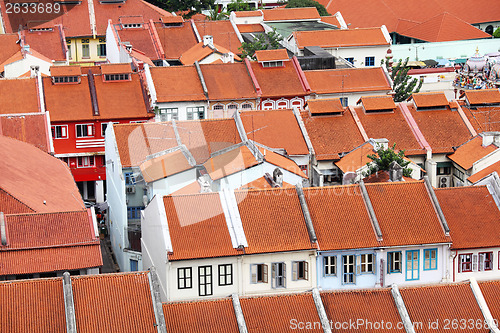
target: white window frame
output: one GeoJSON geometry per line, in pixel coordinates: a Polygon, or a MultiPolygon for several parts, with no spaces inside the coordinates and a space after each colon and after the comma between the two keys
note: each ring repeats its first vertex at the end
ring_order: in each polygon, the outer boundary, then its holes
{"type": "Polygon", "coordinates": [[[365,254],[361,254],[360,257],[360,274],[374,274],[375,272],[375,254],[371,253],[367,253],[365,254]],[[369,268],[371,264],[371,271],[369,268]],[[368,258],[372,258],[369,261],[368,258]]]}
{"type": "Polygon", "coordinates": [[[275,289],[282,288],[286,288],[286,263],[282,262],[276,262],[271,264],[271,274],[272,288],[275,289]],[[279,270],[280,272],[280,266],[281,268],[282,274],[278,274],[279,270]]]}
{"type": "Polygon", "coordinates": [[[203,106],[198,106],[194,107],[187,107],[186,110],[187,120],[192,120],[205,119],[206,117],[205,111],[205,107],[203,106]],[[202,115],[202,117],[199,116],[202,115]]]}
{"type": "Polygon", "coordinates": [[[67,139],[68,137],[68,125],[52,125],[53,133],[53,139],[67,139]],[[60,128],[61,130],[61,135],[59,138],[57,135],[57,128],[60,128]]]}
{"type": "Polygon", "coordinates": [[[308,280],[308,275],[309,271],[308,262],[306,261],[293,261],[292,264],[292,279],[293,281],[304,280],[308,280]]]}
{"type": "Polygon", "coordinates": [[[342,284],[356,284],[356,258],[357,256],[353,254],[347,255],[342,255],[342,284]]]}
{"type": "Polygon", "coordinates": [[[161,108],[159,109],[160,115],[160,121],[165,121],[178,120],[178,116],[179,112],[177,107],[173,107],[175,108],[161,108]]]}
{"type": "Polygon", "coordinates": [[[77,168],[91,168],[95,167],[95,160],[96,160],[95,156],[91,155],[93,156],[77,156],[76,158],[76,162],[77,168]],[[80,167],[79,163],[80,157],[82,161],[82,165],[80,167]]]}
{"type": "Polygon", "coordinates": [[[277,110],[278,109],[288,109],[289,107],[289,101],[285,99],[281,99],[275,102],[277,103],[275,105],[277,110]]]}
{"type": "Polygon", "coordinates": [[[75,134],[76,138],[83,138],[94,137],[94,125],[90,123],[85,123],[87,124],[76,124],[75,127],[75,134]],[[85,136],[80,136],[78,135],[79,129],[78,131],[79,126],[83,126],[82,129],[86,128],[87,135],[85,136]]]}
{"type": "MultiPolygon", "coordinates": [[[[101,136],[104,137],[105,137],[105,130],[107,130],[103,127],[106,127],[106,129],[109,124],[109,122],[104,122],[102,123],[101,124],[101,136]]],[[[111,122],[114,124],[119,124],[119,122],[111,122]]]]}
{"type": "Polygon", "coordinates": [[[253,284],[264,283],[268,283],[268,265],[266,264],[261,263],[259,264],[251,264],[250,268],[251,278],[250,280],[252,285],[253,284]],[[263,278],[259,279],[259,267],[261,267],[261,273],[262,277],[263,278]]]}
{"type": "Polygon", "coordinates": [[[275,101],[269,99],[267,100],[266,100],[261,103],[262,109],[263,110],[270,110],[275,109],[275,101]]]}
{"type": "Polygon", "coordinates": [[[336,254],[331,256],[324,256],[323,259],[323,270],[324,276],[337,276],[337,258],[336,254]],[[332,272],[333,269],[333,274],[332,272]]]}

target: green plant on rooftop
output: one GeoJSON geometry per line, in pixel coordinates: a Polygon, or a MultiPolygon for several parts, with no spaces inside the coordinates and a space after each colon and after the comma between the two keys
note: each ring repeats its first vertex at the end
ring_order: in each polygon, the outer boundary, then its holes
{"type": "Polygon", "coordinates": [[[232,0],[227,6],[227,10],[228,12],[237,11],[250,11],[255,9],[249,5],[249,3],[244,0],[232,0]]]}
{"type": "Polygon", "coordinates": [[[212,9],[212,7],[209,11],[209,13],[207,16],[208,19],[212,21],[223,20],[227,20],[229,16],[229,15],[225,9],[218,5],[212,9]]]}
{"type": "Polygon", "coordinates": [[[410,161],[404,159],[404,150],[400,150],[399,152],[395,152],[396,143],[394,143],[392,147],[385,149],[380,145],[376,151],[376,154],[370,154],[366,156],[372,160],[372,162],[367,163],[368,169],[362,176],[367,177],[378,171],[382,171],[383,170],[388,171],[391,163],[395,160],[403,169],[403,176],[407,177],[411,177],[411,169],[407,167],[410,163],[410,161]]]}
{"type": "Polygon", "coordinates": [[[493,37],[496,38],[500,38],[500,27],[498,27],[493,33],[493,37]]]}
{"type": "Polygon", "coordinates": [[[253,42],[243,42],[240,48],[239,48],[242,52],[242,59],[247,57],[252,60],[256,60],[254,56],[255,51],[261,50],[276,49],[282,48],[280,42],[284,38],[277,32],[274,27],[273,30],[266,33],[260,34],[257,35],[253,42]]]}
{"type": "Polygon", "coordinates": [[[191,18],[194,14],[199,13],[204,9],[212,8],[214,6],[215,0],[148,0],[146,1],[169,12],[177,12],[181,11],[185,12],[181,15],[186,19],[191,18]]]}
{"type": "MultiPolygon", "coordinates": [[[[406,100],[414,93],[418,93],[422,87],[423,81],[415,78],[411,79],[411,77],[407,72],[411,69],[407,65],[409,58],[405,58],[407,59],[403,62],[401,58],[394,68],[392,68],[391,78],[393,82],[393,87],[394,94],[393,98],[395,102],[401,102],[406,100]]],[[[389,62],[386,62],[386,66],[389,71],[389,62]]]]}
{"type": "Polygon", "coordinates": [[[318,12],[320,16],[331,16],[323,5],[316,1],[312,0],[289,0],[285,8],[311,7],[316,7],[318,12]]]}

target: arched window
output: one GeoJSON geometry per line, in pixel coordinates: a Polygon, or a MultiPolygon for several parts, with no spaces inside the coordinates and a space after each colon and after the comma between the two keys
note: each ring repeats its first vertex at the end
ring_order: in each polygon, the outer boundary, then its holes
{"type": "Polygon", "coordinates": [[[236,104],[231,104],[227,106],[227,111],[228,109],[227,116],[230,117],[231,117],[238,108],[238,105],[236,104]]]}
{"type": "Polygon", "coordinates": [[[277,101],[276,106],[277,109],[287,109],[288,107],[288,100],[282,99],[281,99],[277,101]]]}
{"type": "Polygon", "coordinates": [[[302,109],[303,105],[303,100],[298,98],[296,98],[291,100],[291,107],[299,107],[297,108],[302,109]]]}
{"type": "Polygon", "coordinates": [[[253,107],[253,105],[249,103],[245,103],[241,105],[241,109],[244,110],[251,110],[253,107]]]}
{"type": "Polygon", "coordinates": [[[267,110],[274,109],[275,102],[271,100],[267,100],[263,102],[262,103],[262,108],[263,110],[267,110]]]}
{"type": "Polygon", "coordinates": [[[489,25],[485,28],[485,32],[491,35],[493,34],[493,27],[492,25],[489,25]]]}

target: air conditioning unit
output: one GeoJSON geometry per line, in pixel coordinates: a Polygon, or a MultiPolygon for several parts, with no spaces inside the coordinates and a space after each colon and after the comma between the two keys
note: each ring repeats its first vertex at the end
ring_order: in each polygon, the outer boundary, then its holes
{"type": "Polygon", "coordinates": [[[446,176],[447,177],[442,176],[444,177],[439,177],[438,179],[439,185],[438,183],[439,188],[446,188],[451,186],[451,182],[450,177],[446,176]]]}
{"type": "Polygon", "coordinates": [[[131,193],[135,193],[135,186],[133,185],[129,186],[127,186],[126,189],[126,193],[131,194],[131,193]]]}

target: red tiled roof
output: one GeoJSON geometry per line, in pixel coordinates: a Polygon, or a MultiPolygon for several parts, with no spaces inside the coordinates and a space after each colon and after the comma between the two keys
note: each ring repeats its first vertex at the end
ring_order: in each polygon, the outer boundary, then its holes
{"type": "MultiPolygon", "coordinates": [[[[402,325],[398,325],[401,321],[400,317],[393,298],[389,289],[374,289],[372,290],[363,290],[324,292],[320,294],[329,321],[333,323],[342,323],[357,322],[358,319],[362,319],[366,323],[372,323],[372,325],[365,325],[355,326],[358,330],[369,333],[380,332],[380,329],[375,329],[373,323],[384,323],[383,332],[397,332],[404,333],[405,331],[402,325]],[[391,323],[390,327],[387,323],[391,323]]],[[[352,329],[331,325],[335,328],[335,332],[352,332],[352,329]]]]}
{"type": "Polygon", "coordinates": [[[181,150],[177,150],[177,151],[166,154],[146,161],[140,165],[141,172],[144,179],[147,183],[173,175],[192,168],[188,161],[181,150]]]}
{"type": "Polygon", "coordinates": [[[287,49],[275,49],[273,50],[259,50],[255,51],[255,56],[258,62],[274,61],[281,60],[289,60],[288,54],[286,50],[287,49]]]}
{"type": "Polygon", "coordinates": [[[167,332],[204,333],[214,332],[227,333],[239,333],[238,326],[235,315],[233,305],[231,299],[223,299],[219,300],[214,300],[190,302],[168,303],[163,303],[163,308],[166,324],[167,332]]]}
{"type": "Polygon", "coordinates": [[[29,46],[31,50],[36,50],[44,56],[51,60],[60,61],[66,61],[66,49],[65,42],[63,38],[62,30],[59,29],[60,26],[52,26],[53,31],[35,31],[31,32],[28,30],[24,32],[24,44],[29,46]]]}
{"type": "Polygon", "coordinates": [[[417,181],[415,182],[403,182],[366,184],[366,188],[369,196],[383,236],[383,244],[387,246],[410,245],[448,243],[452,240],[445,235],[444,231],[427,190],[423,181],[417,181]]]}
{"type": "Polygon", "coordinates": [[[265,31],[264,27],[260,24],[238,24],[237,27],[240,33],[246,33],[261,32],[265,32],[265,31]]]}
{"type": "MultiPolygon", "coordinates": [[[[213,49],[207,46],[205,46],[203,42],[200,42],[182,54],[180,60],[183,65],[192,65],[197,61],[201,61],[210,55],[216,53],[220,55],[227,54],[231,52],[229,50],[221,46],[214,44],[213,49]]],[[[233,55],[235,60],[240,61],[241,59],[237,55],[233,55]]],[[[219,60],[221,59],[216,59],[219,60]]]]}
{"type": "Polygon", "coordinates": [[[493,198],[485,186],[473,186],[470,187],[438,188],[435,192],[448,224],[450,229],[450,234],[453,241],[451,249],[481,248],[486,247],[500,247],[500,222],[500,212],[493,198]]]}
{"type": "Polygon", "coordinates": [[[471,176],[466,179],[472,183],[474,183],[478,181],[492,173],[496,171],[500,176],[500,161],[497,162],[477,172],[471,176]]]}
{"type": "Polygon", "coordinates": [[[500,131],[500,108],[496,107],[478,107],[474,109],[471,109],[464,105],[462,101],[458,102],[466,115],[468,119],[474,128],[477,132],[494,131],[500,131]]]}
{"type": "Polygon", "coordinates": [[[101,64],[100,66],[101,74],[121,74],[132,73],[132,69],[130,64],[115,63],[111,64],[101,64]]]}
{"type": "MultiPolygon", "coordinates": [[[[370,183],[374,183],[389,182],[390,180],[390,176],[388,171],[380,171],[377,173],[375,173],[363,179],[364,183],[366,184],[370,183]]],[[[416,181],[415,179],[403,176],[403,180],[406,181],[416,181]]]]}
{"type": "Polygon", "coordinates": [[[323,98],[321,99],[311,99],[307,101],[307,105],[309,110],[312,115],[318,115],[336,113],[341,113],[345,112],[345,110],[341,103],[340,98],[323,98]]]}
{"type": "Polygon", "coordinates": [[[319,46],[323,48],[348,47],[359,46],[378,46],[383,45],[389,47],[391,43],[386,40],[381,28],[364,28],[362,29],[346,29],[332,30],[310,31],[298,31],[292,32],[298,48],[302,49],[309,46],[319,46]]]}
{"type": "MultiPolygon", "coordinates": [[[[460,284],[441,284],[423,287],[400,288],[400,292],[412,322],[423,324],[419,327],[418,332],[427,333],[436,332],[435,328],[430,327],[429,322],[434,322],[438,321],[439,331],[444,330],[446,322],[459,322],[463,319],[484,322],[484,319],[475,298],[471,288],[468,283],[460,284]]],[[[487,333],[488,329],[474,329],[473,332],[480,332],[487,333]]]]}
{"type": "MultiPolygon", "coordinates": [[[[19,39],[19,37],[16,30],[16,33],[8,34],[10,33],[4,34],[0,34],[0,45],[1,43],[2,47],[0,50],[0,64],[4,64],[3,63],[14,55],[20,52],[20,45],[16,43],[19,39]]],[[[0,72],[4,70],[0,68],[0,72]]]]}
{"type": "Polygon", "coordinates": [[[76,322],[78,332],[86,333],[95,332],[109,332],[113,331],[120,332],[157,332],[154,313],[149,280],[146,272],[133,272],[131,273],[93,275],[72,277],[72,283],[76,322]]]}
{"type": "Polygon", "coordinates": [[[214,257],[229,256],[235,256],[242,253],[233,248],[227,225],[218,193],[207,193],[203,194],[174,196],[163,197],[173,252],[168,254],[169,260],[177,260],[214,257]],[[192,207],[198,207],[194,211],[192,207]]]}
{"type": "Polygon", "coordinates": [[[298,74],[291,61],[285,61],[283,67],[270,67],[264,68],[259,62],[251,62],[252,69],[259,84],[262,90],[262,98],[272,97],[297,96],[303,96],[307,94],[302,85],[298,74]],[[281,84],[276,84],[277,81],[281,84]]]}
{"type": "Polygon", "coordinates": [[[390,96],[379,95],[381,96],[364,96],[360,98],[360,100],[363,106],[366,111],[387,110],[392,110],[396,109],[396,105],[394,102],[393,98],[390,96]]]}
{"type": "Polygon", "coordinates": [[[7,192],[0,188],[0,211],[6,214],[10,214],[31,213],[35,211],[11,195],[7,192]]]}
{"type": "Polygon", "coordinates": [[[235,192],[236,199],[248,245],[245,249],[245,253],[257,253],[280,252],[312,249],[313,247],[310,241],[303,214],[295,188],[288,189],[248,190],[235,192]]]}
{"type": "Polygon", "coordinates": [[[356,148],[347,154],[342,157],[338,162],[335,162],[335,164],[344,174],[348,172],[354,172],[372,161],[372,160],[366,156],[370,154],[375,154],[374,147],[368,142],[356,148]]]}
{"type": "Polygon", "coordinates": [[[197,182],[199,181],[195,181],[191,183],[174,192],[173,192],[169,195],[176,195],[191,194],[195,194],[200,193],[200,188],[201,190],[200,184],[197,182]]]}
{"type": "Polygon", "coordinates": [[[227,63],[225,64],[206,64],[200,66],[203,74],[208,91],[209,99],[212,100],[228,100],[251,99],[256,99],[257,95],[251,78],[244,63],[227,63]]]}
{"type": "Polygon", "coordinates": [[[309,209],[320,249],[323,250],[330,250],[360,248],[366,248],[380,246],[375,233],[358,185],[314,188],[308,188],[304,189],[305,198],[309,209]]]}
{"type": "Polygon", "coordinates": [[[201,101],[206,100],[202,86],[195,67],[193,66],[170,66],[168,67],[157,67],[151,68],[151,73],[156,91],[157,95],[157,102],[190,101],[201,101]],[[175,82],[175,84],[170,83],[175,82]]]}
{"type": "Polygon", "coordinates": [[[232,24],[229,20],[222,20],[220,21],[196,21],[195,24],[199,34],[201,38],[206,35],[212,35],[214,44],[219,45],[229,50],[235,54],[241,54],[241,50],[238,48],[241,47],[241,43],[237,36],[232,24]]]}
{"type": "Polygon", "coordinates": [[[373,68],[359,68],[304,71],[306,77],[311,87],[312,91],[318,94],[330,94],[350,92],[377,91],[383,91],[388,92],[392,89],[388,79],[384,71],[381,67],[377,67],[373,68]]]}
{"type": "Polygon", "coordinates": [[[447,12],[443,12],[425,21],[413,26],[406,30],[398,30],[400,35],[401,35],[429,42],[439,42],[465,40],[474,39],[491,38],[491,35],[473,26],[452,14],[447,12]]]}
{"type": "Polygon", "coordinates": [[[0,311],[0,326],[3,332],[19,333],[28,331],[44,333],[55,332],[66,332],[65,310],[62,283],[62,278],[45,278],[43,279],[35,279],[20,281],[10,281],[0,283],[0,302],[2,305],[2,311],[0,311]]]}
{"type": "MultiPolygon", "coordinates": [[[[133,28],[129,29],[116,29],[116,31],[119,38],[121,42],[129,42],[135,49],[139,50],[145,54],[149,58],[153,60],[157,60],[162,58],[161,54],[157,50],[155,47],[154,40],[152,39],[150,31],[146,28],[133,28]]],[[[116,28],[120,25],[115,25],[115,29],[116,28]]]]}
{"type": "Polygon", "coordinates": [[[305,8],[277,8],[266,10],[262,10],[264,17],[264,21],[294,21],[309,20],[313,19],[320,20],[320,15],[315,7],[307,7],[305,8]]]}
{"type": "Polygon", "coordinates": [[[465,96],[470,105],[485,104],[496,104],[500,103],[500,91],[497,89],[486,89],[482,90],[465,90],[465,96]]]}
{"type": "MultiPolygon", "coordinates": [[[[266,179],[265,177],[261,177],[257,179],[246,184],[237,189],[242,190],[252,190],[267,189],[272,188],[272,187],[266,179]]],[[[285,182],[284,181],[282,187],[285,188],[294,188],[295,186],[285,182]]]]}
{"type": "Polygon", "coordinates": [[[24,78],[22,79],[12,79],[0,80],[0,99],[3,103],[0,103],[0,114],[30,113],[39,112],[37,88],[35,79],[24,78]]]}
{"type": "Polygon", "coordinates": [[[68,167],[65,163],[31,145],[9,138],[0,136],[0,144],[2,148],[0,151],[0,170],[2,170],[2,177],[0,177],[0,188],[7,192],[18,200],[38,213],[72,211],[83,209],[84,205],[78,190],[68,167]]]}
{"type": "Polygon", "coordinates": [[[484,281],[478,282],[480,288],[484,298],[488,306],[493,318],[500,318],[500,280],[494,281],[484,281]]]}
{"type": "Polygon", "coordinates": [[[49,152],[49,146],[47,128],[46,115],[43,113],[38,113],[36,114],[19,114],[8,116],[0,116],[0,126],[1,134],[8,137],[31,144],[40,149],[46,152],[49,152]]]}
{"type": "Polygon", "coordinates": [[[78,65],[70,65],[68,66],[51,66],[49,69],[51,77],[52,76],[81,76],[82,74],[82,67],[78,65]]]}
{"type": "Polygon", "coordinates": [[[259,163],[251,152],[246,146],[242,146],[242,147],[235,149],[229,151],[211,158],[203,164],[205,168],[212,180],[217,180],[252,167],[259,163]]]}
{"type": "Polygon", "coordinates": [[[240,298],[240,302],[247,328],[249,332],[262,333],[266,332],[283,333],[293,331],[293,323],[317,323],[314,328],[306,330],[309,332],[314,332],[318,333],[323,332],[317,310],[313,299],[311,293],[304,293],[302,294],[289,294],[269,296],[264,297],[240,298]]]}
{"type": "Polygon", "coordinates": [[[296,118],[292,110],[267,110],[265,111],[251,111],[241,112],[241,119],[248,139],[271,148],[280,148],[285,149],[288,155],[307,155],[309,151],[296,118]]]}
{"type": "Polygon", "coordinates": [[[447,157],[466,170],[471,169],[474,163],[497,149],[499,148],[492,144],[485,147],[482,144],[483,140],[481,136],[477,136],[472,139],[458,147],[453,154],[452,154],[447,157]]]}
{"type": "Polygon", "coordinates": [[[260,10],[256,10],[252,11],[235,11],[234,13],[236,17],[258,17],[263,15],[262,11],[260,10]]]}
{"type": "Polygon", "coordinates": [[[156,23],[155,25],[161,44],[165,53],[165,59],[179,59],[182,54],[198,43],[195,33],[192,26],[188,20],[180,27],[165,27],[160,23],[156,23]]]}
{"type": "Polygon", "coordinates": [[[396,108],[393,112],[373,113],[365,113],[361,107],[356,107],[354,109],[366,133],[369,138],[385,138],[389,140],[389,146],[396,142],[396,149],[405,151],[405,156],[420,155],[425,153],[413,134],[399,107],[396,108]]]}
{"type": "Polygon", "coordinates": [[[293,160],[274,152],[261,148],[260,149],[264,156],[264,159],[269,163],[302,177],[307,180],[307,176],[299,167],[293,160]]]}
{"type": "Polygon", "coordinates": [[[472,138],[472,136],[459,114],[448,107],[444,110],[433,110],[417,111],[413,105],[409,104],[408,108],[418,127],[429,144],[431,146],[433,153],[453,153],[453,148],[458,146],[472,138]]]}
{"type": "Polygon", "coordinates": [[[306,128],[314,149],[317,160],[339,160],[339,153],[347,152],[360,145],[364,142],[363,138],[357,127],[355,122],[350,112],[347,112],[340,116],[311,117],[308,112],[302,112],[301,114],[306,128]]]}
{"type": "Polygon", "coordinates": [[[448,106],[449,104],[448,100],[443,92],[427,92],[423,93],[416,93],[412,94],[411,98],[416,104],[417,108],[424,107],[437,107],[448,106]]]}

